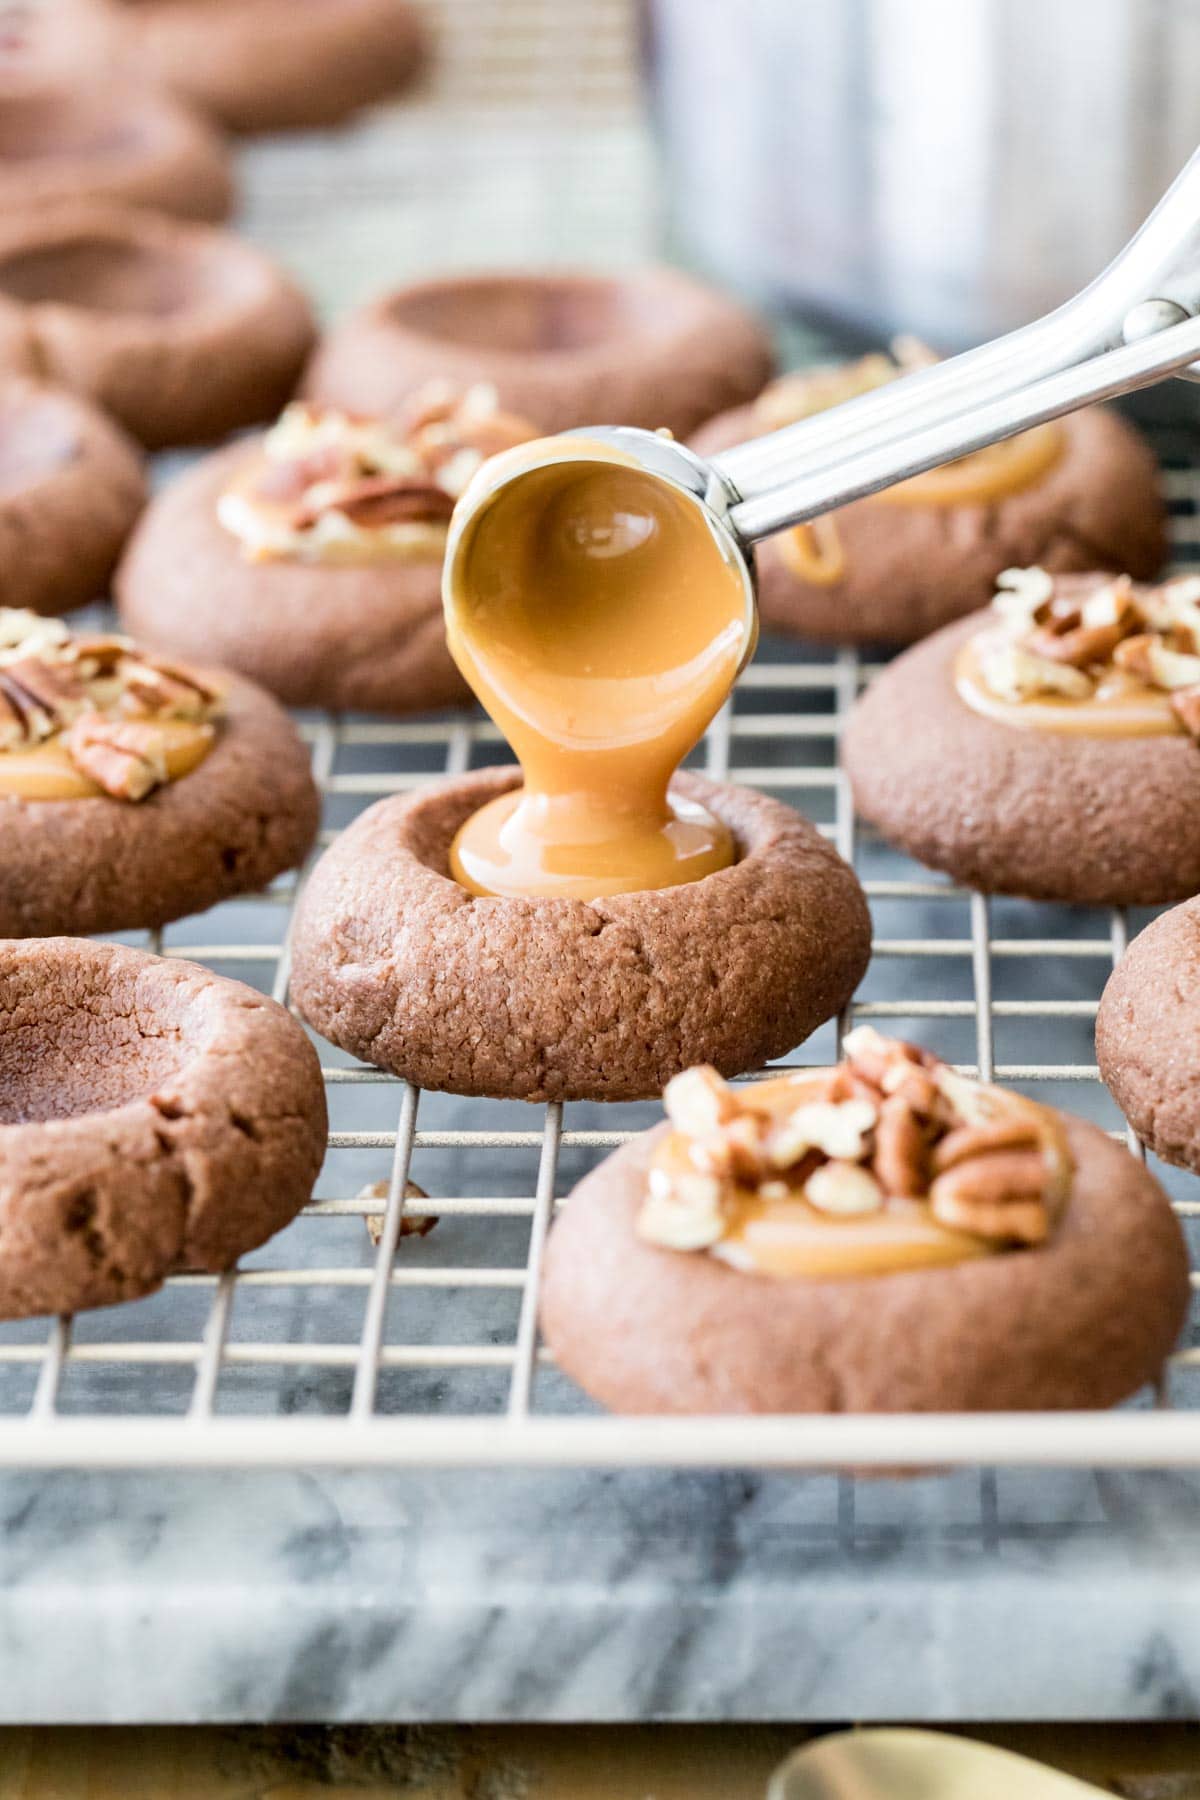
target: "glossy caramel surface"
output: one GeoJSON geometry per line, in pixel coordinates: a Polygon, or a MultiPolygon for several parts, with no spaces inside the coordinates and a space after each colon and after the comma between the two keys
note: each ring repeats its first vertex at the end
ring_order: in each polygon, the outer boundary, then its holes
{"type": "Polygon", "coordinates": [[[689,496],[601,443],[556,439],[522,446],[486,466],[487,487],[463,496],[467,517],[457,556],[447,565],[447,637],[456,663],[520,760],[525,785],[468,819],[451,849],[455,878],[477,893],[587,897],[669,887],[732,864],[737,852],[727,828],[700,807],[668,797],[669,779],[721,706],[752,643],[754,624],[744,572],[689,496]],[[522,476],[495,490],[497,476],[522,476]]]}

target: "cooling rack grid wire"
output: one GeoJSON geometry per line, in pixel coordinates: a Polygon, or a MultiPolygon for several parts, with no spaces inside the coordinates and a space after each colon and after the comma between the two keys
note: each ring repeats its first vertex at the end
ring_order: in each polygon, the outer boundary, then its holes
{"type": "MultiPolygon", "coordinates": [[[[902,1418],[631,1420],[600,1415],[557,1373],[537,1339],[536,1298],[542,1250],[555,1208],[586,1168],[657,1114],[654,1106],[526,1106],[425,1094],[320,1045],[332,1118],[328,1154],[315,1200],[288,1230],[222,1278],[180,1275],[147,1301],[68,1319],[0,1326],[0,1465],[9,1467],[532,1466],[802,1467],[1038,1464],[1200,1466],[1200,1413],[1193,1411],[1200,1352],[1185,1341],[1157,1394],[1110,1414],[902,1418]],[[412,1212],[438,1220],[426,1235],[412,1230],[412,1212]],[[410,1178],[430,1199],[404,1201],[410,1178]]],[[[1140,917],[995,900],[954,888],[858,830],[836,759],[836,733],[866,670],[851,653],[805,657],[769,644],[696,754],[700,764],[783,797],[813,817],[857,868],[872,902],[873,966],[849,1014],[918,1038],[962,1066],[1027,1088],[1120,1131],[1123,1125],[1094,1068],[1091,1027],[1103,982],[1140,917]]],[[[486,721],[449,715],[400,723],[314,718],[303,723],[326,802],[322,846],[374,799],[496,759],[502,748],[486,721]]],[[[291,877],[264,894],[171,927],[153,943],[287,999],[290,919],[299,883],[291,877]]],[[[1200,472],[1168,467],[1177,566],[1200,565],[1200,472]]],[[[789,1060],[817,1065],[835,1056],[838,1032],[828,1025],[789,1060]]],[[[1195,1182],[1162,1170],[1186,1224],[1200,1217],[1195,1182]]]]}

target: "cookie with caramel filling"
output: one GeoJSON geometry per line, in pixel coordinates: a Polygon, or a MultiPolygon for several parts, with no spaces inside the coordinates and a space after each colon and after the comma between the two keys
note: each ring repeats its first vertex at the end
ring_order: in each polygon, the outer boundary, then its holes
{"type": "Polygon", "coordinates": [[[1200,584],[1189,578],[1151,587],[1100,574],[1055,577],[1035,569],[1006,572],[995,605],[907,650],[873,682],[851,710],[841,751],[858,810],[892,844],[922,862],[982,891],[1089,904],[1164,904],[1200,890],[1200,584]]]}
{"type": "Polygon", "coordinates": [[[441,596],[441,568],[449,517],[457,496],[486,457],[536,434],[527,422],[499,410],[494,390],[435,384],[391,417],[366,417],[304,404],[291,405],[267,436],[232,446],[198,464],[151,505],[131,543],[115,582],[120,611],[131,632],[173,654],[214,658],[254,678],[289,704],[400,714],[464,701],[468,692],[446,649],[441,596]]]}
{"type": "Polygon", "coordinates": [[[529,1100],[648,1098],[689,1063],[704,1059],[730,1075],[784,1053],[844,1006],[867,967],[870,934],[867,904],[854,874],[813,826],[788,806],[748,789],[683,773],[671,785],[678,797],[698,802],[732,833],[739,858],[732,866],[673,887],[583,899],[540,896],[478,898],[450,875],[450,850],[459,829],[481,806],[516,788],[519,772],[500,768],[476,772],[376,804],[361,815],[320,860],[302,895],[294,936],[292,997],[307,1022],[341,1048],[430,1089],[529,1100]]]}
{"type": "MultiPolygon", "coordinates": [[[[1135,429],[1114,412],[1091,408],[1043,426],[767,540],[756,549],[763,628],[822,642],[907,644],[988,603],[997,574],[1009,566],[1039,564],[1053,573],[1112,568],[1149,581],[1157,575],[1167,556],[1166,513],[1155,457],[1135,429]]],[[[715,419],[693,436],[694,447],[704,456],[818,412],[892,380],[929,354],[902,340],[894,358],[876,354],[846,367],[789,374],[765,390],[753,405],[715,419]]]]}
{"type": "Polygon", "coordinates": [[[256,890],[302,859],[315,838],[319,804],[304,747],[291,721],[266,694],[234,676],[158,658],[124,638],[69,633],[60,621],[0,608],[0,937],[78,934],[157,926],[236,894],[256,890]]]}
{"type": "Polygon", "coordinates": [[[833,1071],[800,1070],[731,1089],[710,1071],[691,1070],[666,1089],[667,1123],[624,1145],[578,1185],[549,1236],[541,1295],[541,1327],[559,1366],[604,1405],[626,1412],[758,1412],[959,1411],[1094,1407],[1114,1404],[1157,1375],[1179,1332],[1188,1304],[1187,1258],[1179,1227],[1164,1193],[1141,1165],[1097,1127],[960,1075],[925,1052],[861,1029],[846,1040],[846,1060],[833,1071]]]}

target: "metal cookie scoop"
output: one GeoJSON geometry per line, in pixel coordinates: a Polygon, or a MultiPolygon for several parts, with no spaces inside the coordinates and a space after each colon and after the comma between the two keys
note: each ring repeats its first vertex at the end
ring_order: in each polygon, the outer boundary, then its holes
{"type": "MultiPolygon", "coordinates": [[[[547,460],[565,458],[573,436],[605,446],[694,497],[715,533],[741,555],[765,537],[1083,406],[1145,386],[1174,373],[1199,379],[1200,315],[1200,157],[1197,151],[1133,239],[1101,275],[1072,300],[1027,327],[940,364],[903,376],[872,392],[705,460],[668,438],[630,427],[596,427],[547,441],[547,460]]],[[[535,461],[469,495],[451,527],[446,565],[449,582],[468,522],[477,531],[498,493],[511,491],[540,465],[535,461]]]]}
{"type": "Polygon", "coordinates": [[[914,1729],[881,1729],[831,1735],[796,1753],[774,1774],[766,1800],[1089,1800],[1098,1800],[1103,1790],[1018,1755],[954,1736],[914,1729]]]}

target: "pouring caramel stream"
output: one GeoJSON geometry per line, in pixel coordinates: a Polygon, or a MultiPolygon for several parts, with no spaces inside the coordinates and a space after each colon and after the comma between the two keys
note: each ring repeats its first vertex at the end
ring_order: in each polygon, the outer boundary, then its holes
{"type": "Polygon", "coordinates": [[[587,439],[552,439],[526,444],[490,460],[460,501],[457,543],[447,560],[444,591],[449,648],[461,672],[520,760],[524,783],[474,814],[458,832],[449,857],[454,878],[474,893],[585,898],[666,887],[700,878],[737,860],[729,830],[701,806],[667,793],[672,774],[717,713],[753,646],[756,628],[752,589],[732,545],[721,542],[695,499],[615,449],[587,439]]]}

